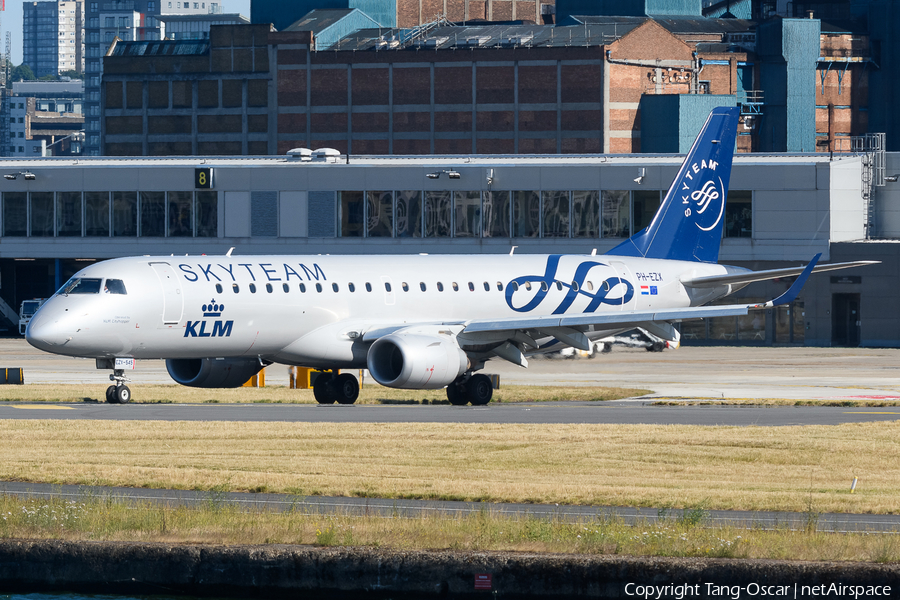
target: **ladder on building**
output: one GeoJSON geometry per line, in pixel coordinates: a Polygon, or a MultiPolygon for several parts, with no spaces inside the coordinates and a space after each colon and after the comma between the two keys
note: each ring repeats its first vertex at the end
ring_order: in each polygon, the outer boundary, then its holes
{"type": "Polygon", "coordinates": [[[859,136],[851,136],[851,151],[860,155],[862,160],[861,179],[861,195],[866,208],[865,215],[865,223],[866,239],[872,238],[875,233],[875,209],[873,195],[874,187],[880,187],[885,185],[885,133],[869,133],[859,136]]]}
{"type": "Polygon", "coordinates": [[[452,25],[442,13],[436,16],[433,20],[427,23],[421,24],[411,29],[402,30],[399,36],[400,47],[403,47],[427,36],[432,31],[438,27],[452,25]]]}

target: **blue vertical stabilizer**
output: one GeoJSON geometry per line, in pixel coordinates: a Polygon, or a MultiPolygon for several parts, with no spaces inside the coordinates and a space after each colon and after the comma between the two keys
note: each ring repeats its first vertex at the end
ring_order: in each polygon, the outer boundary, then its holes
{"type": "Polygon", "coordinates": [[[717,263],[722,234],[725,207],[736,137],[739,109],[735,107],[719,107],[713,109],[690,150],[650,225],[607,253],[613,255],[717,263]]]}

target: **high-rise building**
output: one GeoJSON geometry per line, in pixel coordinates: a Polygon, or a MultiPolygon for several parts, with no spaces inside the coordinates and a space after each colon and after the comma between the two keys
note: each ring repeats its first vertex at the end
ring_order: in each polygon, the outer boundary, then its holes
{"type": "Polygon", "coordinates": [[[82,0],[67,1],[25,2],[23,6],[23,63],[29,66],[37,78],[49,75],[58,75],[67,71],[74,71],[80,73],[84,72],[84,42],[83,38],[84,16],[84,6],[82,0]]]}
{"type": "Polygon", "coordinates": [[[84,154],[89,155],[101,155],[101,95],[102,59],[115,39],[126,41],[155,41],[165,38],[165,24],[158,19],[161,14],[173,14],[184,15],[221,13],[221,3],[207,0],[189,1],[175,0],[88,0],[86,9],[87,17],[85,32],[85,44],[87,57],[85,64],[85,143],[84,154]]]}

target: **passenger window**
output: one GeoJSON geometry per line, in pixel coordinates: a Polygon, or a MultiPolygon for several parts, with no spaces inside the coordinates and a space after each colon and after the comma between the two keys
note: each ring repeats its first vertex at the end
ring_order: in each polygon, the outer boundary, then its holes
{"type": "Polygon", "coordinates": [[[339,291],[339,287],[337,283],[333,283],[332,286],[333,291],[336,293],[339,291]]]}
{"type": "Polygon", "coordinates": [[[299,286],[301,293],[305,293],[306,292],[306,288],[305,284],[301,283],[300,282],[299,286]]]}
{"type": "Polygon", "coordinates": [[[578,292],[579,291],[579,287],[577,282],[573,281],[572,284],[572,289],[574,292],[578,292]]]}
{"type": "Polygon", "coordinates": [[[389,282],[385,282],[384,284],[385,288],[385,291],[390,292],[391,292],[391,285],[389,282]]]}
{"type": "Polygon", "coordinates": [[[589,291],[593,291],[593,289],[594,287],[592,282],[590,281],[589,280],[586,284],[586,286],[589,291]]]}
{"type": "Polygon", "coordinates": [[[485,291],[490,291],[490,286],[488,282],[484,282],[483,284],[485,291]]]}
{"type": "Polygon", "coordinates": [[[453,290],[455,291],[459,291],[459,287],[457,283],[455,282],[453,282],[452,285],[453,290]]]}
{"type": "Polygon", "coordinates": [[[532,289],[532,285],[531,282],[527,281],[525,283],[525,287],[527,291],[530,291],[532,289]]]}
{"type": "Polygon", "coordinates": [[[372,287],[370,283],[368,281],[365,285],[366,290],[367,292],[371,292],[372,291],[372,287]]]}
{"type": "Polygon", "coordinates": [[[545,292],[549,290],[549,286],[546,281],[542,281],[541,284],[541,290],[545,292]]]}
{"type": "Polygon", "coordinates": [[[438,291],[442,292],[444,288],[443,289],[443,285],[440,281],[439,283],[438,281],[437,286],[438,291]]]}
{"type": "Polygon", "coordinates": [[[249,289],[251,293],[256,293],[256,287],[254,283],[250,283],[252,284],[249,284],[249,289]]]}
{"type": "Polygon", "coordinates": [[[217,293],[221,294],[223,291],[222,285],[220,284],[216,284],[215,288],[216,288],[217,293]]]}
{"type": "Polygon", "coordinates": [[[409,287],[407,283],[402,281],[401,286],[404,292],[408,292],[409,291],[409,287]]]}
{"type": "Polygon", "coordinates": [[[561,291],[563,289],[563,285],[561,281],[556,281],[556,284],[557,290],[561,291]]]}
{"type": "Polygon", "coordinates": [[[273,286],[269,283],[266,284],[266,289],[268,293],[272,293],[273,291],[273,286]]]}
{"type": "Polygon", "coordinates": [[[424,282],[420,282],[420,287],[421,291],[425,292],[426,290],[426,285],[424,282]]]}
{"type": "Polygon", "coordinates": [[[123,295],[127,294],[123,280],[119,279],[107,279],[104,288],[104,292],[112,294],[119,294],[123,295]]]}
{"type": "Polygon", "coordinates": [[[605,280],[602,285],[603,291],[607,291],[606,292],[610,291],[610,284],[608,280],[605,280]]]}
{"type": "Polygon", "coordinates": [[[503,291],[503,286],[502,282],[497,281],[497,287],[498,291],[503,291]]]}
{"type": "Polygon", "coordinates": [[[512,289],[513,287],[513,291],[518,291],[519,287],[518,283],[514,281],[511,284],[512,289]]]}
{"type": "Polygon", "coordinates": [[[348,286],[348,288],[351,293],[354,292],[355,292],[355,286],[353,283],[349,283],[348,286]]]}
{"type": "Polygon", "coordinates": [[[64,294],[95,294],[100,292],[101,282],[101,278],[79,278],[77,279],[72,279],[62,288],[61,292],[64,294]]]}
{"type": "Polygon", "coordinates": [[[234,293],[239,293],[239,288],[238,284],[234,283],[233,285],[232,283],[232,289],[234,293]]]}
{"type": "Polygon", "coordinates": [[[287,293],[289,292],[290,288],[289,289],[289,284],[285,283],[283,283],[282,287],[284,292],[287,293]]]}
{"type": "Polygon", "coordinates": [[[321,284],[320,283],[316,283],[315,286],[318,293],[321,293],[323,289],[321,284]]]}
{"type": "Polygon", "coordinates": [[[468,287],[470,291],[474,291],[474,284],[471,282],[469,282],[468,285],[468,287]]]}

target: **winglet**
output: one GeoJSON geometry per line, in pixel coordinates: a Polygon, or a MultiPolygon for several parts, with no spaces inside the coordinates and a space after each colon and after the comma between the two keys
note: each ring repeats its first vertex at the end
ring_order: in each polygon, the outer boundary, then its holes
{"type": "Polygon", "coordinates": [[[756,309],[769,308],[788,304],[794,301],[805,284],[805,283],[822,254],[818,252],[788,290],[778,297],[770,301],[763,304],[750,306],[756,309]]]}

